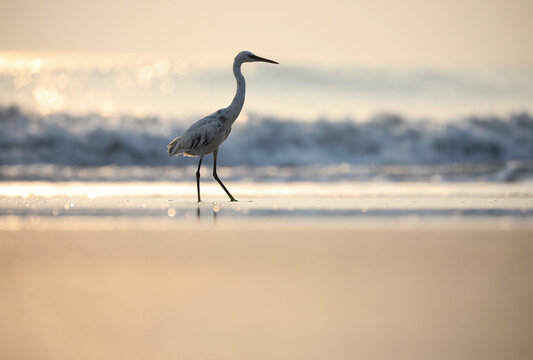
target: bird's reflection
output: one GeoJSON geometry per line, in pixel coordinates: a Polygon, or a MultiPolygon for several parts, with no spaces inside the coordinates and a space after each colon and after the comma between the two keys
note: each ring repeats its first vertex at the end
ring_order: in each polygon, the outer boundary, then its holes
{"type": "MultiPolygon", "coordinates": [[[[217,206],[216,203],[215,203],[212,209],[212,215],[213,223],[216,223],[217,219],[217,213],[219,210],[218,204],[217,206]]],[[[197,206],[197,213],[196,211],[197,216],[197,220],[200,224],[202,216],[201,211],[201,207],[199,203],[197,206]]]]}

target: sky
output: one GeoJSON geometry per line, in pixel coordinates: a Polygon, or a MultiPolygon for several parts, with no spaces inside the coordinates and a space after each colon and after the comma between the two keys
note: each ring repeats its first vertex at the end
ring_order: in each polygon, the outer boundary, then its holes
{"type": "Polygon", "coordinates": [[[209,59],[215,63],[234,56],[239,50],[250,50],[260,55],[288,63],[406,67],[480,67],[529,68],[533,66],[533,20],[533,0],[413,0],[395,1],[381,0],[365,1],[343,0],[315,1],[259,0],[196,0],[192,1],[146,0],[0,0],[0,51],[51,52],[96,52],[165,54],[189,59],[209,59]]]}

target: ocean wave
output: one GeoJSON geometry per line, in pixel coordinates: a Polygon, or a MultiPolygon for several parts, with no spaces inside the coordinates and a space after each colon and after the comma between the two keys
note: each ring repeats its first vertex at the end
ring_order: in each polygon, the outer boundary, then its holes
{"type": "MultiPolygon", "coordinates": [[[[531,161],[533,157],[533,117],[527,113],[518,113],[503,117],[468,117],[451,121],[412,120],[393,114],[377,115],[365,121],[320,119],[312,122],[251,115],[246,122],[235,122],[230,138],[221,146],[219,160],[220,166],[304,166],[344,164],[359,165],[503,164],[514,161],[531,161]]],[[[170,158],[165,150],[167,142],[183,132],[188,123],[155,117],[143,118],[121,116],[108,117],[97,115],[74,116],[67,114],[35,115],[13,106],[0,108],[0,165],[47,164],[69,166],[190,166],[196,163],[196,158],[170,158]]]]}

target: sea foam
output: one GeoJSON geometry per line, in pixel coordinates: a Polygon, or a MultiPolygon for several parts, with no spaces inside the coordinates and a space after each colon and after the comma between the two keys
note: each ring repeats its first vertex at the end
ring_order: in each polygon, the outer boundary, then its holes
{"type": "MultiPolygon", "coordinates": [[[[219,165],[229,167],[251,167],[264,168],[303,167],[325,169],[329,166],[341,171],[343,167],[402,166],[496,166],[500,169],[515,164],[528,163],[533,160],[533,117],[525,112],[502,117],[467,117],[446,122],[407,119],[395,114],[377,115],[366,120],[347,119],[343,120],[322,119],[303,121],[256,115],[250,115],[246,122],[235,122],[230,136],[220,148],[219,165]]],[[[168,142],[184,131],[188,123],[155,117],[143,118],[125,116],[119,117],[107,117],[99,115],[74,116],[67,114],[38,115],[23,111],[16,107],[0,108],[0,161],[4,180],[9,169],[5,166],[49,165],[55,166],[88,167],[116,166],[123,167],[186,167],[196,164],[197,158],[170,158],[165,150],[168,142]]]]}

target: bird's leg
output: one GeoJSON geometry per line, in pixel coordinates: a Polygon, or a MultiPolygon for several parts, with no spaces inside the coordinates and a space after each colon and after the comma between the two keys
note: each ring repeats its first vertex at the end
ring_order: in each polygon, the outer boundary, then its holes
{"type": "Polygon", "coordinates": [[[201,156],[199,161],[198,168],[196,173],[197,185],[197,191],[198,203],[201,202],[200,191],[200,170],[203,158],[203,156],[201,156]]]}
{"type": "Polygon", "coordinates": [[[229,200],[233,202],[237,201],[231,194],[227,189],[219,178],[216,171],[216,164],[218,152],[218,150],[217,150],[213,152],[213,160],[214,158],[213,167],[213,176],[216,180],[221,186],[229,197],[231,199],[229,200]]]}

